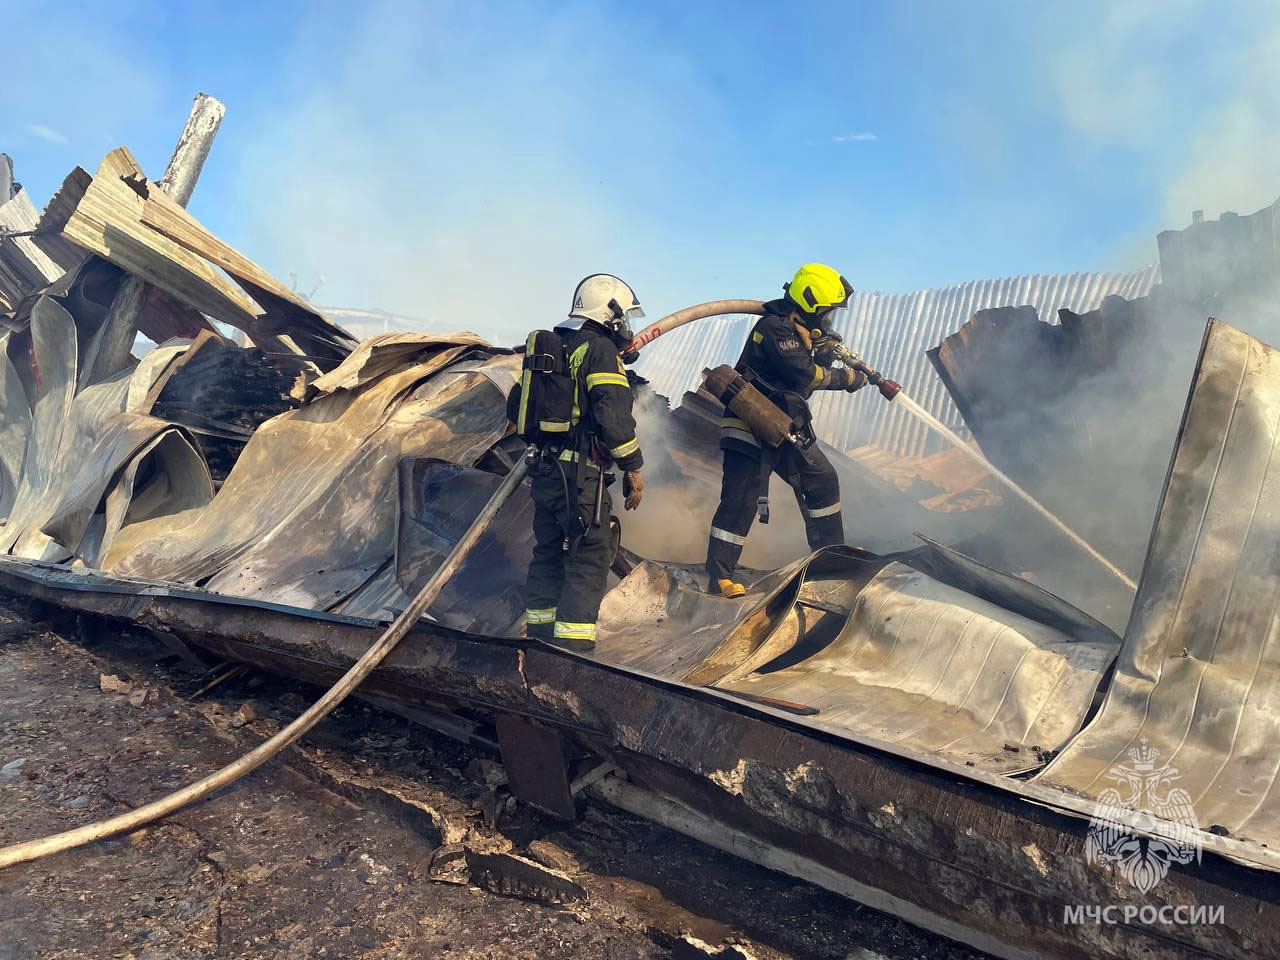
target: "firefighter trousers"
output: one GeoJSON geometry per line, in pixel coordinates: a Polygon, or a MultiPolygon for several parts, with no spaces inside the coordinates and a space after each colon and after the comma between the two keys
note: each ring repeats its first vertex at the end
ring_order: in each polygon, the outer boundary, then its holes
{"type": "Polygon", "coordinates": [[[712,522],[708,546],[706,567],[713,590],[720,579],[732,579],[748,534],[757,514],[757,500],[766,491],[769,472],[776,473],[792,487],[805,519],[807,540],[811,550],[844,542],[838,477],[830,462],[816,446],[803,450],[790,443],[779,448],[762,450],[765,461],[733,449],[724,449],[721,499],[712,522]]]}
{"type": "Polygon", "coordinates": [[[537,464],[530,473],[534,508],[533,529],[535,542],[525,587],[529,636],[543,639],[556,638],[574,641],[595,641],[597,614],[605,591],[613,550],[610,523],[612,505],[607,488],[598,487],[599,468],[589,462],[579,466],[575,482],[573,464],[552,460],[537,464]],[[566,551],[564,522],[571,509],[586,521],[586,531],[566,551]],[[600,524],[594,525],[597,493],[603,498],[599,512],[600,524]],[[573,499],[566,503],[566,490],[573,499]]]}

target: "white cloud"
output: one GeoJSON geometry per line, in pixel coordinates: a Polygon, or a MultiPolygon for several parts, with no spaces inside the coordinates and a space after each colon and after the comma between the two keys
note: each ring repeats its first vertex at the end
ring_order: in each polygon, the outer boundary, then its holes
{"type": "Polygon", "coordinates": [[[32,123],[27,125],[27,129],[29,133],[38,138],[56,144],[66,144],[69,142],[67,137],[59,132],[45,125],[32,123]]]}
{"type": "Polygon", "coordinates": [[[877,136],[874,132],[865,131],[841,134],[832,137],[832,141],[837,143],[850,142],[866,142],[879,140],[877,136]]]}

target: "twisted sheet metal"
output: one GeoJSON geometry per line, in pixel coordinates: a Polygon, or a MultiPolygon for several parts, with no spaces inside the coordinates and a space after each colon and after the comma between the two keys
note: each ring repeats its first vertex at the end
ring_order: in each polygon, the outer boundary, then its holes
{"type": "Polygon", "coordinates": [[[1021,616],[939,582],[901,563],[890,563],[859,594],[843,630],[824,650],[796,665],[717,684],[721,688],[801,703],[821,709],[813,724],[833,731],[858,733],[1009,775],[1037,768],[1041,761],[1032,747],[1059,749],[1078,729],[1104,671],[1117,652],[1115,643],[1077,642],[1063,632],[1021,616]]]}
{"type": "MultiPolygon", "coordinates": [[[[460,345],[424,335],[416,358],[404,356],[394,336],[384,344],[403,361],[401,366],[356,389],[334,389],[301,408],[270,419],[257,430],[211,504],[181,529],[159,528],[113,568],[126,574],[205,584],[219,593],[324,610],[350,597],[384,569],[394,552],[396,517],[396,465],[403,456],[434,455],[470,464],[500,438],[506,427],[504,400],[489,378],[478,371],[455,377],[431,376],[468,353],[473,339],[464,334],[460,345]]],[[[337,372],[357,379],[360,369],[381,369],[380,351],[376,347],[350,357],[337,372]]]]}
{"type": "MultiPolygon", "coordinates": [[[[901,294],[855,292],[847,309],[838,311],[833,326],[870,365],[899,381],[918,403],[953,429],[965,434],[963,421],[924,353],[956,330],[977,311],[999,306],[1032,305],[1045,322],[1056,323],[1059,307],[1079,313],[1098,307],[1106,296],[1117,295],[1130,299],[1147,294],[1159,275],[1157,265],[1128,273],[1081,273],[1045,276],[1039,275],[975,281],[946,288],[901,294]]],[[[901,456],[920,456],[941,449],[940,442],[918,421],[870,391],[857,394],[818,392],[812,403],[819,437],[844,452],[867,443],[876,443],[901,456]]],[[[701,321],[674,331],[645,349],[637,368],[659,392],[674,400],[698,384],[702,368],[736,360],[755,317],[735,317],[701,321]]]]}
{"type": "Polygon", "coordinates": [[[1220,322],[1210,322],[1158,514],[1134,611],[1106,699],[1097,717],[1037,779],[1097,799],[1137,764],[1147,764],[1148,777],[1165,772],[1174,787],[1186,790],[1200,825],[1273,846],[1280,845],[1280,625],[1280,459],[1280,351],[1220,322]]]}
{"type": "MultiPolygon", "coordinates": [[[[603,599],[596,648],[586,658],[664,678],[751,695],[762,695],[820,708],[821,714],[803,722],[842,736],[865,736],[989,771],[1013,775],[1039,767],[1044,751],[1059,749],[1080,727],[1102,676],[1116,654],[1120,640],[1095,621],[1032,586],[932,544],[894,560],[846,548],[829,548],[754,579],[746,596],[736,601],[708,595],[698,578],[681,566],[641,560],[603,599]]],[[[531,548],[528,496],[517,496],[503,508],[488,542],[482,542],[431,614],[438,622],[457,629],[508,637],[518,632],[523,613],[519,592],[531,548]]],[[[402,469],[402,510],[396,563],[406,590],[430,575],[499,478],[452,464],[418,461],[402,469]]]]}

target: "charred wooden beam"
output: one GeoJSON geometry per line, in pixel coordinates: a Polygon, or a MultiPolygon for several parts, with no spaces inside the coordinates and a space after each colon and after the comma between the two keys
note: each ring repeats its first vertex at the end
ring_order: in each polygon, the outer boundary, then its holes
{"type": "MultiPolygon", "coordinates": [[[[224,115],[226,106],[213,97],[200,93],[196,97],[191,111],[159,186],[176,203],[184,207],[188,202],[224,115]]],[[[136,276],[129,276],[124,281],[110,309],[92,366],[91,382],[102,381],[127,366],[146,298],[146,283],[136,276]]]]}

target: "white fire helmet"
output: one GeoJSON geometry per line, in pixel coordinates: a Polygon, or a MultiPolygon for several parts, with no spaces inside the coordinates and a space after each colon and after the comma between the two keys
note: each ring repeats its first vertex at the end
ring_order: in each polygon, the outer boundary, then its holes
{"type": "Polygon", "coordinates": [[[607,274],[594,274],[583,279],[577,286],[568,318],[557,325],[558,329],[580,329],[586,320],[594,321],[605,327],[619,341],[630,341],[633,335],[632,321],[642,319],[644,315],[633,290],[618,277],[607,274]]]}

